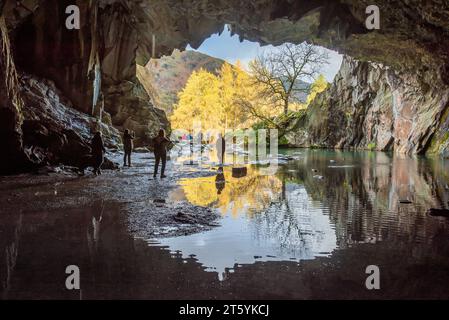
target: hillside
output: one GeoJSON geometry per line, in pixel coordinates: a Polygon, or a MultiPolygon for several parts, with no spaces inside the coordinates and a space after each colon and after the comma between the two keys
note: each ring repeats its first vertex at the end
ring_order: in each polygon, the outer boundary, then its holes
{"type": "Polygon", "coordinates": [[[165,56],[160,59],[154,59],[149,62],[146,67],[138,66],[137,71],[137,75],[140,82],[152,98],[155,106],[165,111],[167,115],[171,115],[173,111],[173,106],[177,101],[177,95],[185,86],[189,77],[193,72],[202,68],[216,74],[216,70],[220,69],[224,61],[195,51],[183,51],[175,50],[171,56],[165,56]]]}

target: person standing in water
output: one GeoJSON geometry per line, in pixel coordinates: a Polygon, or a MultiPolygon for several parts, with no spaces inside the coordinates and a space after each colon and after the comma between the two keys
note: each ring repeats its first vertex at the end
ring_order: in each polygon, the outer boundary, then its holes
{"type": "Polygon", "coordinates": [[[222,169],[222,165],[223,167],[225,161],[226,143],[225,139],[221,133],[219,133],[216,143],[217,156],[219,163],[219,164],[222,169]]]}
{"type": "Polygon", "coordinates": [[[94,174],[99,175],[101,175],[101,167],[104,161],[104,154],[106,151],[103,141],[101,132],[97,131],[99,132],[96,132],[91,142],[92,156],[94,170],[94,174]]]}
{"type": "Polygon", "coordinates": [[[158,136],[154,139],[154,145],[155,163],[154,174],[153,176],[155,179],[158,173],[158,168],[161,161],[162,161],[161,176],[161,178],[165,178],[165,171],[167,156],[167,147],[171,142],[170,140],[166,138],[165,133],[165,132],[162,128],[159,132],[158,136]]]}
{"type": "Polygon", "coordinates": [[[124,133],[123,139],[124,149],[124,167],[127,166],[127,162],[128,163],[128,167],[131,167],[131,156],[133,149],[133,140],[135,137],[133,133],[132,135],[128,129],[126,129],[124,133]]]}

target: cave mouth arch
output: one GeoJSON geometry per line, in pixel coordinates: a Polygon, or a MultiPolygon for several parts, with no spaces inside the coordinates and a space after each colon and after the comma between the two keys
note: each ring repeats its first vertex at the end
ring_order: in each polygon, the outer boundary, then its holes
{"type": "MultiPolygon", "coordinates": [[[[199,47],[195,49],[189,43],[185,49],[185,50],[198,52],[216,58],[221,59],[233,65],[237,63],[237,61],[247,68],[250,61],[254,60],[258,55],[272,51],[280,47],[285,44],[281,44],[274,46],[270,44],[264,44],[254,41],[247,40],[232,32],[231,25],[225,24],[222,31],[212,34],[201,43],[199,47]]],[[[332,82],[334,78],[341,66],[343,56],[337,52],[323,47],[319,48],[325,51],[329,56],[328,60],[329,64],[322,67],[322,73],[326,78],[328,82],[332,82]]]]}
{"type": "MultiPolygon", "coordinates": [[[[137,65],[137,77],[152,99],[155,106],[165,111],[170,118],[175,112],[175,107],[179,102],[179,94],[185,90],[191,77],[197,77],[195,73],[205,71],[220,82],[223,64],[227,63],[248,75],[252,74],[250,63],[259,57],[283,52],[285,61],[291,62],[285,54],[287,50],[285,46],[292,43],[282,44],[278,46],[268,45],[263,45],[258,42],[245,40],[237,34],[233,33],[229,25],[224,24],[219,32],[211,35],[202,42],[196,50],[189,45],[182,51],[175,49],[171,55],[164,56],[158,59],[151,59],[145,67],[137,65]]],[[[294,80],[295,88],[291,103],[296,103],[290,107],[290,111],[304,108],[313,84],[319,77],[323,83],[332,83],[342,64],[343,56],[334,51],[316,45],[316,51],[327,55],[326,62],[319,66],[319,71],[313,77],[302,75],[294,80]]],[[[293,69],[283,75],[286,80],[293,69]]],[[[298,55],[297,60],[302,60],[298,55]]],[[[308,61],[307,66],[311,65],[308,61]]]]}
{"type": "MultiPolygon", "coordinates": [[[[308,41],[354,58],[361,62],[348,65],[354,71],[367,74],[377,62],[390,68],[387,86],[394,86],[395,103],[409,106],[409,115],[418,113],[430,120],[425,124],[416,121],[414,133],[396,140],[401,150],[416,152],[426,145],[439,150],[441,143],[428,143],[432,136],[443,141],[446,124],[446,93],[449,80],[449,4],[441,1],[422,2],[418,0],[413,8],[403,5],[402,1],[378,0],[381,11],[381,30],[370,32],[364,26],[366,5],[364,1],[341,0],[287,1],[252,0],[248,1],[191,1],[141,0],[137,1],[111,0],[86,1],[30,0],[26,9],[17,1],[5,0],[1,9],[11,40],[11,51],[19,71],[36,76],[37,83],[44,83],[43,79],[49,79],[69,102],[69,107],[90,115],[92,111],[93,82],[97,65],[101,60],[101,79],[105,110],[110,114],[110,123],[121,130],[124,126],[135,126],[141,134],[143,144],[146,137],[153,133],[151,127],[168,126],[166,117],[153,107],[146,97],[137,97],[136,65],[146,65],[153,52],[158,56],[171,54],[174,49],[184,49],[188,44],[197,49],[204,40],[222,29],[224,24],[230,24],[233,32],[246,40],[275,45],[287,42],[298,43],[308,41]],[[415,104],[404,99],[401,83],[416,83],[416,96],[434,93],[433,102],[418,104],[431,111],[412,109],[415,104]],[[82,21],[80,30],[65,29],[66,6],[74,2],[79,6],[82,21]],[[397,72],[402,78],[394,78],[397,72]],[[153,51],[153,37],[156,43],[153,51]]],[[[13,135],[21,138],[20,125],[23,118],[17,110],[11,109],[15,123],[10,126],[13,135]]],[[[369,79],[361,77],[364,87],[369,79]]],[[[20,148],[20,142],[10,148],[20,148]]],[[[400,126],[396,122],[392,127],[400,126]]]]}

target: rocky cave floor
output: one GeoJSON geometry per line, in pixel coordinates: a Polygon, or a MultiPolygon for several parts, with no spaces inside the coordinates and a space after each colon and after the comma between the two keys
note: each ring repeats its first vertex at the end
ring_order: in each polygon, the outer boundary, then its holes
{"type": "MultiPolygon", "coordinates": [[[[95,176],[90,169],[87,169],[84,176],[80,176],[73,168],[63,167],[46,167],[34,173],[0,177],[0,212],[16,214],[36,213],[61,214],[66,210],[89,208],[96,208],[100,217],[104,208],[119,207],[121,212],[127,215],[129,231],[135,236],[147,239],[185,235],[205,231],[217,226],[220,216],[215,210],[208,208],[195,206],[186,201],[178,200],[170,200],[169,194],[178,187],[179,179],[215,175],[214,169],[202,168],[195,166],[174,166],[169,160],[167,164],[167,179],[153,178],[151,173],[154,167],[154,157],[152,153],[139,153],[133,155],[133,166],[129,168],[120,166],[119,170],[103,170],[102,176],[95,176]]],[[[106,155],[109,159],[121,164],[123,155],[120,151],[106,155]]]]}

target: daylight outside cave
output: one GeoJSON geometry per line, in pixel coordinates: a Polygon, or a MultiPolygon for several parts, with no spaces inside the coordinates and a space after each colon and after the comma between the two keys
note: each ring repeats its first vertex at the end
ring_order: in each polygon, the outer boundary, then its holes
{"type": "Polygon", "coordinates": [[[369,28],[372,15],[360,1],[232,2],[206,1],[208,6],[182,1],[73,1],[79,14],[66,10],[73,3],[49,0],[5,1],[0,4],[0,127],[5,153],[1,161],[0,214],[0,294],[4,300],[45,299],[247,300],[372,299],[449,299],[449,175],[449,44],[449,5],[436,1],[417,1],[413,16],[401,1],[378,1],[378,28],[369,28]]]}

